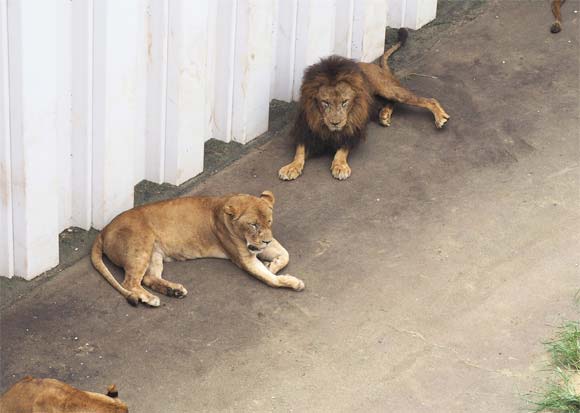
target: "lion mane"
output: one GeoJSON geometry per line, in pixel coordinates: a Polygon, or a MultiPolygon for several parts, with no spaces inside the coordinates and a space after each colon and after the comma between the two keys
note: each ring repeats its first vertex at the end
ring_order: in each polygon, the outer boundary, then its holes
{"type": "Polygon", "coordinates": [[[309,154],[317,154],[325,151],[336,150],[342,147],[352,148],[365,138],[370,112],[373,105],[373,98],[365,75],[357,63],[352,60],[339,56],[334,55],[323,59],[319,62],[307,68],[304,73],[299,104],[299,112],[292,133],[296,144],[303,144],[309,154]],[[342,82],[347,83],[355,92],[352,106],[348,114],[347,123],[341,131],[331,131],[325,124],[318,106],[317,95],[319,89],[324,86],[335,87],[342,82]]]}

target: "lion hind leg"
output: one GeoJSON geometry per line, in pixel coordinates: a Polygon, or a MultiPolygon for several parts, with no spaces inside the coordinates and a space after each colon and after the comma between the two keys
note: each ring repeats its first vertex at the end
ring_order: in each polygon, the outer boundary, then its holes
{"type": "Polygon", "coordinates": [[[552,0],[551,3],[551,7],[555,20],[550,29],[551,33],[557,33],[561,31],[561,5],[564,4],[565,0],[552,0]]]}
{"type": "Polygon", "coordinates": [[[379,122],[382,126],[386,126],[387,127],[391,125],[391,122],[392,114],[394,110],[394,104],[392,103],[388,103],[380,110],[379,115],[379,122]]]}
{"type": "Polygon", "coordinates": [[[289,259],[289,254],[287,251],[275,238],[265,250],[258,254],[258,258],[263,261],[263,264],[274,274],[278,273],[282,269],[288,265],[289,259]]]}
{"type": "Polygon", "coordinates": [[[377,90],[377,93],[384,98],[413,106],[425,108],[431,111],[435,118],[435,123],[437,128],[443,127],[450,117],[445,111],[437,100],[432,98],[426,98],[417,96],[409,90],[401,86],[396,86],[392,85],[389,87],[382,87],[377,90]]]}
{"type": "Polygon", "coordinates": [[[151,254],[146,254],[144,253],[137,257],[133,256],[131,262],[124,267],[125,271],[125,278],[122,284],[124,288],[132,292],[136,296],[138,297],[139,301],[153,307],[158,307],[160,304],[160,299],[156,296],[150,293],[141,286],[142,282],[150,261],[151,254]]]}
{"type": "Polygon", "coordinates": [[[154,251],[152,254],[150,263],[143,278],[143,284],[149,288],[160,293],[171,297],[182,298],[186,296],[188,292],[183,285],[166,280],[162,278],[163,266],[163,254],[158,251],[154,251]]]}

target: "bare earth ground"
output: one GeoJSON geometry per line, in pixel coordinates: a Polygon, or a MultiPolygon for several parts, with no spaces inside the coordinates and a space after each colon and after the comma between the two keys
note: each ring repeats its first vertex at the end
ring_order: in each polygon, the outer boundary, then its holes
{"type": "Polygon", "coordinates": [[[163,297],[161,309],[132,308],[92,268],[87,257],[48,280],[3,309],[1,316],[1,391],[26,374],[56,377],[84,389],[97,390],[114,381],[133,412],[255,411],[342,412],[519,412],[526,407],[520,395],[541,386],[547,357],[540,341],[549,338],[561,320],[579,318],[573,296],[580,286],[579,43],[578,1],[568,1],[563,8],[565,30],[556,36],[548,33],[552,18],[547,1],[490,1],[470,17],[448,24],[437,24],[413,34],[394,62],[403,74],[418,73],[437,77],[407,76],[405,83],[421,94],[438,97],[452,118],[444,130],[436,131],[430,113],[397,106],[390,129],[371,124],[367,142],[351,157],[352,177],[343,183],[331,178],[327,157],[308,161],[304,175],[294,183],[279,182],[275,171],[290,159],[292,148],[283,133],[194,188],[197,194],[273,191],[277,196],[275,233],[292,254],[288,273],[301,277],[308,287],[303,293],[271,289],[244,274],[227,261],[208,260],[166,264],[165,277],[183,283],[191,294],[184,301],[163,297]]]}

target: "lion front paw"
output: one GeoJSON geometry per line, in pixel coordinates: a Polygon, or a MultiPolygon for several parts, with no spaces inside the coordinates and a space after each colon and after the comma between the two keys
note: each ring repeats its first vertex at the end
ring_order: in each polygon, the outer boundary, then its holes
{"type": "Polygon", "coordinates": [[[180,298],[184,298],[188,293],[187,289],[182,285],[181,284],[177,284],[172,288],[168,287],[167,290],[167,295],[171,297],[180,298]]]}
{"type": "Polygon", "coordinates": [[[303,169],[303,165],[297,164],[293,162],[281,168],[278,173],[279,178],[286,181],[290,180],[294,180],[298,178],[301,174],[303,169]]]}
{"type": "Polygon", "coordinates": [[[446,112],[442,110],[440,114],[437,115],[435,120],[435,124],[437,128],[442,128],[446,123],[450,117],[446,112]]]}
{"type": "Polygon", "coordinates": [[[345,162],[333,162],[331,168],[331,170],[333,177],[339,180],[344,180],[348,178],[351,174],[351,169],[349,165],[345,162]]]}
{"type": "Polygon", "coordinates": [[[300,291],[304,290],[305,286],[304,282],[301,280],[293,276],[289,275],[279,275],[281,276],[277,276],[277,278],[280,284],[280,286],[284,287],[291,288],[296,291],[300,291]]]}

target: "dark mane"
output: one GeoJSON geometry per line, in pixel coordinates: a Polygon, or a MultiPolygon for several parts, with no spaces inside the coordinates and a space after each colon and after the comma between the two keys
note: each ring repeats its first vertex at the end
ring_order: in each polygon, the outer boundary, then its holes
{"type": "Polygon", "coordinates": [[[319,62],[307,68],[304,73],[299,104],[299,112],[292,133],[296,143],[305,145],[308,154],[313,155],[328,151],[334,151],[342,147],[352,148],[362,141],[366,135],[366,129],[373,100],[369,93],[369,89],[366,78],[356,61],[335,55],[323,59],[319,62]],[[348,83],[356,93],[352,109],[350,110],[347,124],[342,131],[330,131],[323,122],[316,97],[319,89],[324,86],[335,86],[342,81],[348,83]]]}

